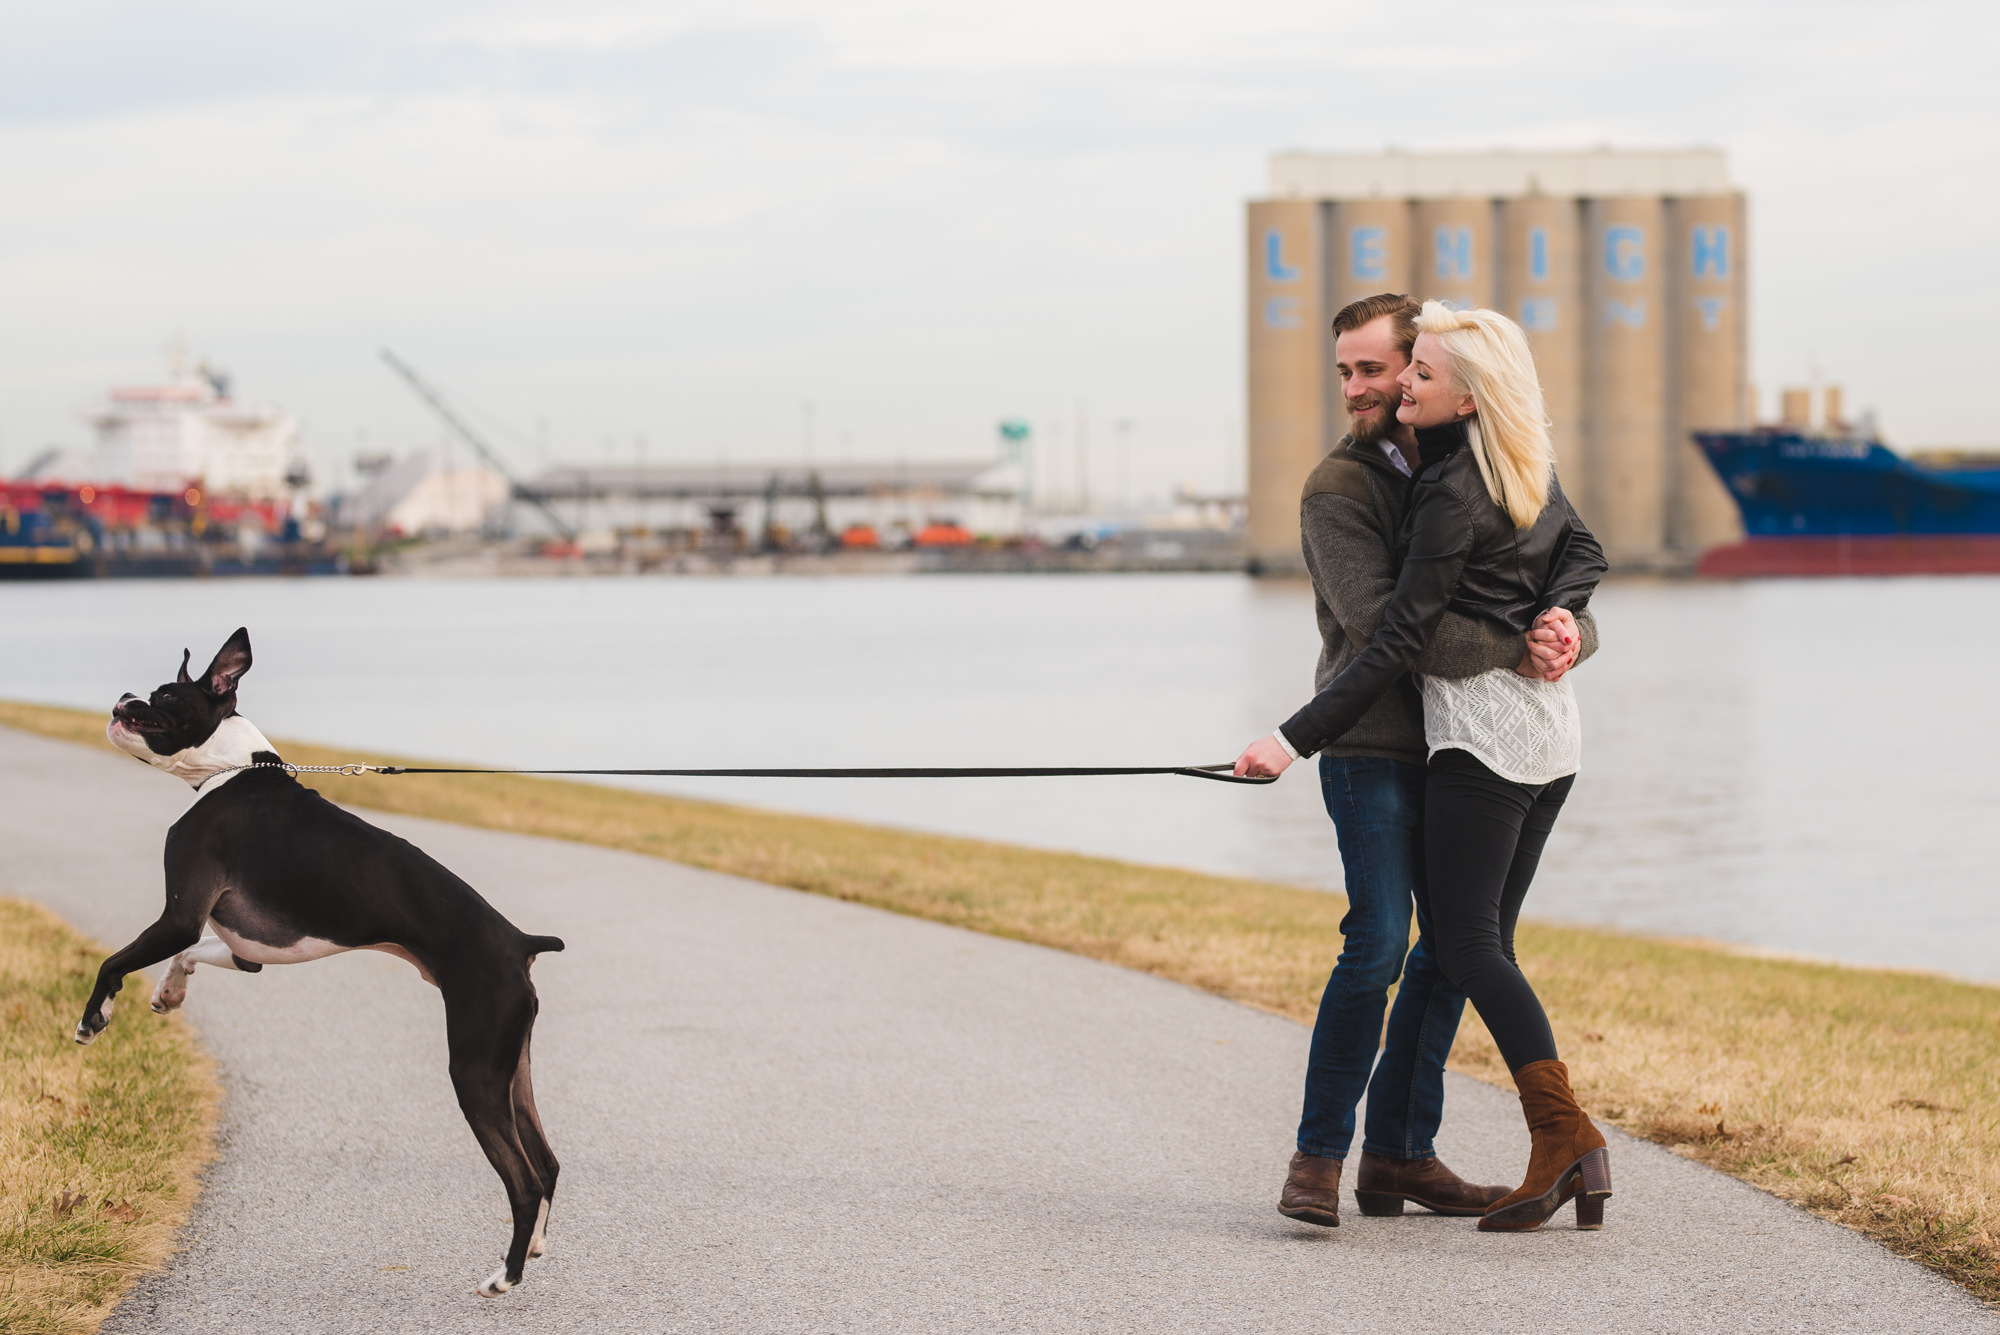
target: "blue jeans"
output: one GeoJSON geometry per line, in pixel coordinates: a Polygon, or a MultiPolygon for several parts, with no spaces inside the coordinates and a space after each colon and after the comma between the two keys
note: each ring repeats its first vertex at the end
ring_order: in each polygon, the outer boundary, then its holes
{"type": "Polygon", "coordinates": [[[1375,758],[1345,758],[1322,754],[1320,766],[1324,802],[1336,828],[1350,905],[1341,923],[1343,946],[1320,1003],[1310,1051],[1298,1148],[1309,1155],[1344,1159],[1354,1137],[1356,1108],[1364,1091],[1368,1094],[1363,1151],[1399,1159],[1432,1158],[1443,1106],[1443,1072],[1467,998],[1438,969],[1427,897],[1417,892],[1424,878],[1423,825],[1427,769],[1419,764],[1375,758]],[[1402,978],[1383,1038],[1387,989],[1402,978]],[[1413,910],[1420,934],[1414,949],[1407,946],[1413,910]]]}

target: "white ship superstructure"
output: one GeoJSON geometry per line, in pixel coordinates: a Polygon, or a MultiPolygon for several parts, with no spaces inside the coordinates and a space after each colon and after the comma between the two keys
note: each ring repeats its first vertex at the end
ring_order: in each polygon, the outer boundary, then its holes
{"type": "Polygon", "coordinates": [[[112,389],[106,406],[85,415],[97,433],[92,468],[94,480],[148,490],[170,490],[197,485],[212,494],[263,500],[286,498],[305,481],[298,417],[280,408],[242,403],[230,398],[227,378],[207,371],[194,378],[175,376],[167,384],[112,389]]]}

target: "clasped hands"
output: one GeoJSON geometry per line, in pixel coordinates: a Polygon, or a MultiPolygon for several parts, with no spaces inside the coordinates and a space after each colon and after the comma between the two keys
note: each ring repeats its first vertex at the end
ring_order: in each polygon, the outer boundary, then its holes
{"type": "MultiPolygon", "coordinates": [[[[1557,681],[1574,666],[1580,647],[1580,634],[1573,616],[1566,608],[1553,608],[1539,616],[1527,634],[1524,655],[1514,670],[1521,675],[1551,683],[1557,681]]],[[[1247,746],[1233,765],[1233,774],[1246,777],[1274,777],[1284,772],[1294,759],[1273,735],[1267,734],[1247,746]]]]}

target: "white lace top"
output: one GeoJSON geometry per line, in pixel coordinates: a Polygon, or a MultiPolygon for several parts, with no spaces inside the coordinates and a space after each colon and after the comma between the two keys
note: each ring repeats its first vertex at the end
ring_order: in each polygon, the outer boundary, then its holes
{"type": "Polygon", "coordinates": [[[1466,750],[1499,775],[1517,783],[1543,784],[1576,772],[1580,764],[1582,724],[1569,678],[1550,683],[1523,676],[1510,669],[1495,669],[1470,678],[1451,679],[1420,676],[1429,754],[1452,748],[1466,750]]]}

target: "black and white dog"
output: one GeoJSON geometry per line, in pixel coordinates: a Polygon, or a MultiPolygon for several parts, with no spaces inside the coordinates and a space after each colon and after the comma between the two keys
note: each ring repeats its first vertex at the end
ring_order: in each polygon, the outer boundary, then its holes
{"type": "Polygon", "coordinates": [[[106,734],[116,747],[194,786],[199,797],[168,832],[165,849],[166,905],[159,919],[104,963],[74,1037],[89,1044],[106,1026],[126,974],[171,959],[151,1004],[162,1015],[183,1004],[189,972],[198,963],[256,973],[265,965],[299,963],[354,949],[378,949],[408,961],[443,994],[453,1085],[470,1128],[506,1187],[514,1225],[505,1265],[478,1287],[481,1295],[498,1296],[522,1281],[525,1260],[544,1254],[547,1218],[559,1169],[536,1112],[530,1077],[530,1036],[539,1005],[529,970],[537,954],[563,950],[561,939],[521,933],[466,883],[417,848],[329,802],[281,768],[241,768],[280,759],[256,727],[236,712],[237,686],[253,660],[246,629],[236,630],[200,678],[189,677],[186,651],[177,677],[144,699],[127,693],[114,708],[106,734]]]}

